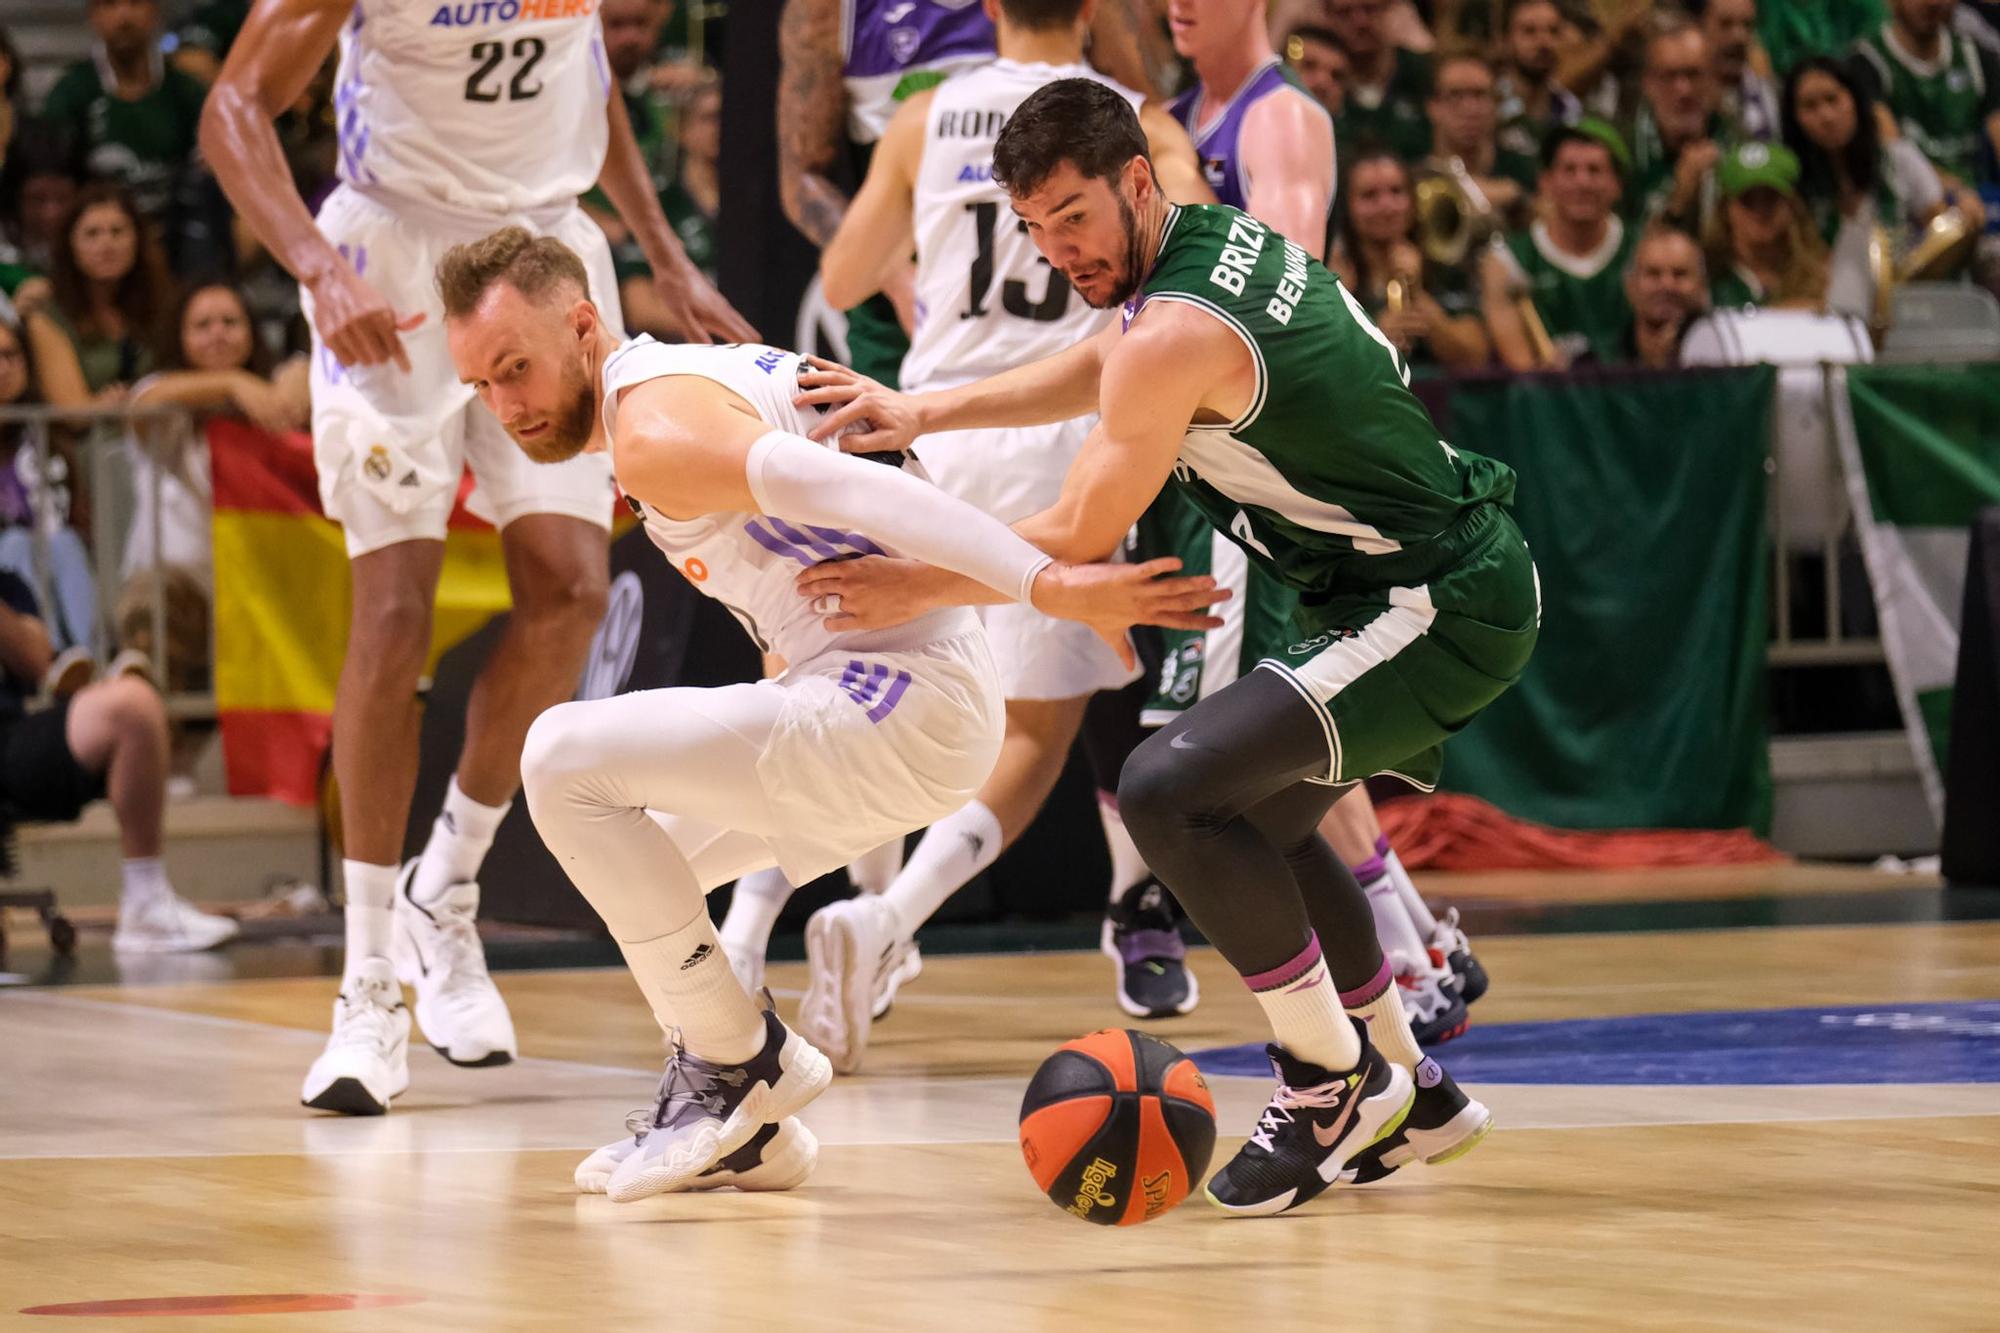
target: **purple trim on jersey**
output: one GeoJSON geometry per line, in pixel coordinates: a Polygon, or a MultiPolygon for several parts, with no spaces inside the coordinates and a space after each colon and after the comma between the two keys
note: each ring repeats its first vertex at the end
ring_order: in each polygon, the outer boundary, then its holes
{"type": "Polygon", "coordinates": [[[1197,137],[1196,118],[1204,90],[1199,83],[1171,103],[1170,112],[1187,130],[1194,144],[1205,177],[1221,203],[1239,209],[1247,209],[1247,183],[1242,170],[1240,142],[1244,118],[1251,105],[1289,85],[1276,58],[1250,77],[1206,132],[1197,137]]]}
{"type": "Polygon", "coordinates": [[[886,554],[882,549],[870,540],[858,534],[846,533],[833,529],[807,525],[807,531],[829,541],[844,544],[855,550],[868,555],[882,556],[886,554]]]}
{"type": "Polygon", "coordinates": [[[755,519],[744,525],[744,532],[765,549],[781,557],[794,559],[804,566],[810,567],[820,562],[804,550],[781,539],[761,526],[755,519]]]}
{"type": "Polygon", "coordinates": [[[867,77],[898,73],[912,67],[922,67],[955,57],[994,53],[998,34],[977,0],[952,8],[933,0],[851,0],[853,9],[843,68],[845,77],[867,77]]]}
{"type": "MultiPolygon", "coordinates": [[[[833,546],[797,528],[774,516],[767,516],[767,520],[778,535],[799,546],[810,548],[823,560],[837,559],[842,553],[833,546]]],[[[833,540],[841,540],[841,534],[834,533],[833,540]]]]}
{"type": "Polygon", "coordinates": [[[594,64],[600,80],[601,94],[608,99],[613,83],[612,76],[602,39],[601,28],[592,38],[592,52],[594,64]]]}

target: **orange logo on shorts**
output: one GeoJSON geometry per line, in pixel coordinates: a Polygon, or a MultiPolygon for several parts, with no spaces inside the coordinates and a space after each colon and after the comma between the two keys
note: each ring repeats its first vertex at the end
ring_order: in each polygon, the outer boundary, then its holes
{"type": "Polygon", "coordinates": [[[690,558],[683,567],[682,571],[688,580],[695,583],[701,583],[707,579],[709,572],[704,562],[697,558],[690,558]]]}

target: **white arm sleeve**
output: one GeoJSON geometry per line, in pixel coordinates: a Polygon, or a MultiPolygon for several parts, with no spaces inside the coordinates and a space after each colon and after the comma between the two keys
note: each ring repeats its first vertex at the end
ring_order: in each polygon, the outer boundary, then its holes
{"type": "Polygon", "coordinates": [[[753,443],[746,461],[747,483],[762,513],[787,520],[850,530],[890,544],[901,554],[976,580],[1017,601],[1028,602],[1034,579],[1052,559],[990,515],[890,466],[851,458],[795,434],[774,430],[753,443]]]}

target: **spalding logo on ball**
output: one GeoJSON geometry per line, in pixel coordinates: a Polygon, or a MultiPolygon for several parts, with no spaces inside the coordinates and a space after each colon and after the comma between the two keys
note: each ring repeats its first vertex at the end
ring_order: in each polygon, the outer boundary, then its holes
{"type": "Polygon", "coordinates": [[[1064,1211],[1093,1223],[1124,1226],[1149,1221],[1181,1203],[1205,1173],[1215,1142],[1214,1108],[1207,1084],[1192,1062],[1174,1046],[1133,1030],[1102,1030],[1064,1044],[1042,1064],[1030,1082],[1023,1100],[1019,1130],[1024,1159],[1038,1186],[1064,1211]]]}

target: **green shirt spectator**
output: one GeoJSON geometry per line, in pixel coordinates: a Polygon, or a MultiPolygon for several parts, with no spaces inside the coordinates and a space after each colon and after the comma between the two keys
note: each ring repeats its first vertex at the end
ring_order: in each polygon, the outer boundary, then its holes
{"type": "Polygon", "coordinates": [[[1706,237],[1712,306],[1718,309],[1768,305],[1823,309],[1828,285],[1827,248],[1798,189],[1802,169],[1796,155],[1783,144],[1748,142],[1734,146],[1719,163],[1715,175],[1723,202],[1706,237]]]}
{"type": "Polygon", "coordinates": [[[1910,0],[1897,0],[1890,21],[1854,46],[1854,68],[1874,98],[1888,109],[1903,137],[1916,144],[1939,171],[1967,184],[1993,182],[1989,119],[2000,110],[2000,59],[1948,27],[1948,21],[1933,12],[1937,7],[1910,0]]]}
{"type": "Polygon", "coordinates": [[[1345,48],[1349,64],[1342,111],[1336,119],[1336,143],[1353,149],[1372,142],[1391,149],[1407,160],[1422,158],[1429,150],[1431,135],[1424,108],[1431,88],[1431,65],[1428,58],[1391,43],[1383,26],[1389,0],[1329,0],[1325,12],[1327,25],[1345,48]]]}
{"type": "Polygon", "coordinates": [[[1586,359],[1617,361],[1632,315],[1624,286],[1624,273],[1638,229],[1628,229],[1616,212],[1623,169],[1623,146],[1611,128],[1588,118],[1578,126],[1555,129],[1548,139],[1538,191],[1540,219],[1524,230],[1512,233],[1481,262],[1481,301],[1497,352],[1510,369],[1523,370],[1567,365],[1586,359]],[[1553,345],[1553,364],[1535,342],[1519,305],[1525,296],[1553,345]]]}
{"type": "Polygon", "coordinates": [[[1757,26],[1759,41],[1768,56],[1772,70],[1783,76],[1806,58],[1845,53],[1860,37],[1880,27],[1887,17],[1883,0],[1765,0],[1758,5],[1757,26]]]}
{"type": "Polygon", "coordinates": [[[159,50],[160,21],[157,0],[90,0],[89,17],[98,40],[92,58],[72,64],[51,91],[43,107],[43,121],[71,134],[91,174],[119,181],[131,191],[143,215],[157,222],[167,217],[179,177],[194,153],[205,85],[165,61],[159,50]]]}
{"type": "Polygon", "coordinates": [[[1657,30],[1647,42],[1640,100],[1623,136],[1631,151],[1632,167],[1624,192],[1626,219],[1642,223],[1659,218],[1698,234],[1716,206],[1712,166],[1740,135],[1737,128],[1720,113],[1722,93],[1706,34],[1690,21],[1679,19],[1657,30]]]}

